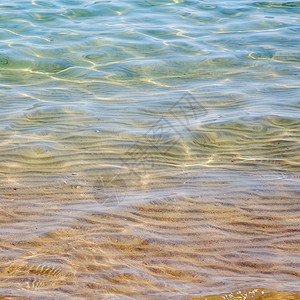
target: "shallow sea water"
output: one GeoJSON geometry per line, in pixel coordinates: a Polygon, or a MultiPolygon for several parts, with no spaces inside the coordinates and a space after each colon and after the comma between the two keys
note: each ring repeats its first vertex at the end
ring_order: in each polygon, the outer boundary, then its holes
{"type": "Polygon", "coordinates": [[[49,1],[1,0],[0,9],[0,299],[300,299],[300,216],[300,2],[266,1],[135,0],[127,1],[55,0],[49,1]]]}

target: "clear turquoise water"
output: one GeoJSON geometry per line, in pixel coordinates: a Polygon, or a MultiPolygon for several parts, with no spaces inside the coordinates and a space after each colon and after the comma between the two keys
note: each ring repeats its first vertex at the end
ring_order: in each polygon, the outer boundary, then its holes
{"type": "MultiPolygon", "coordinates": [[[[2,193],[1,209],[18,206],[24,200],[43,208],[47,199],[68,209],[68,216],[52,212],[51,222],[41,218],[39,230],[33,229],[32,220],[17,219],[25,225],[4,232],[1,236],[18,235],[44,234],[79,215],[109,208],[119,209],[123,205],[146,202],[154,199],[201,195],[219,201],[222,190],[222,181],[227,182],[226,191],[237,191],[242,198],[260,188],[263,197],[271,194],[272,189],[265,187],[280,182],[280,189],[299,205],[300,146],[300,2],[210,1],[176,0],[120,1],[62,0],[42,1],[2,0],[0,4],[0,186],[2,193]],[[207,179],[211,184],[201,185],[207,179]],[[73,199],[74,190],[79,192],[73,199]]],[[[293,290],[299,281],[299,277],[287,280],[280,287],[293,290]]],[[[188,296],[187,287],[181,286],[188,296]]]]}
{"type": "MultiPolygon", "coordinates": [[[[300,8],[298,2],[273,2],[229,1],[213,3],[202,1],[132,1],[128,3],[113,1],[29,1],[1,2],[0,82],[1,86],[0,131],[3,154],[13,148],[17,160],[20,153],[16,146],[21,144],[33,157],[40,147],[56,156],[73,153],[76,160],[83,151],[84,140],[78,145],[79,136],[86,140],[87,145],[84,149],[99,152],[104,151],[112,153],[120,146],[124,152],[123,141],[139,142],[149,134],[149,130],[161,119],[170,123],[162,129],[164,138],[177,139],[180,132],[180,141],[185,148],[194,150],[194,136],[201,140],[202,127],[212,128],[208,134],[212,145],[218,146],[219,152],[226,151],[222,147],[224,139],[212,134],[222,128],[239,131],[239,126],[245,126],[250,135],[244,144],[251,144],[250,139],[255,139],[258,132],[254,125],[279,129],[278,136],[262,142],[262,147],[273,147],[277,155],[290,156],[295,161],[295,150],[299,145],[299,64],[300,60],[299,43],[299,16],[300,8]],[[188,92],[193,96],[195,109],[187,107],[174,115],[171,108],[188,92]],[[94,149],[89,149],[89,140],[93,141],[94,149]],[[100,140],[106,140],[105,150],[100,140]],[[292,137],[286,133],[292,130],[292,137]]],[[[204,141],[203,157],[211,155],[207,148],[204,141]]],[[[285,164],[284,169],[295,168],[298,164],[285,164]]],[[[270,152],[261,159],[271,159],[275,156],[270,152]]],[[[235,132],[232,145],[239,145],[235,132]]],[[[14,171],[22,172],[22,165],[14,171]]],[[[233,155],[240,155],[233,149],[233,155]]]]}

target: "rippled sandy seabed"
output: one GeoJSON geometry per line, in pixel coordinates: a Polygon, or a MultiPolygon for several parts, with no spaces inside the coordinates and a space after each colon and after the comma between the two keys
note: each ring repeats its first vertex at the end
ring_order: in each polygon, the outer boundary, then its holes
{"type": "Polygon", "coordinates": [[[165,0],[98,1],[92,0],[12,1],[0,0],[0,299],[300,299],[300,90],[299,86],[300,70],[300,2],[284,2],[165,0]]]}

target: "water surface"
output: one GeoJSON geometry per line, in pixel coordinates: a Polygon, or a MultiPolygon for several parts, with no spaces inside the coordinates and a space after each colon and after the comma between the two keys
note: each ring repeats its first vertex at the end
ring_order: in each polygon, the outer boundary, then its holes
{"type": "Polygon", "coordinates": [[[40,1],[1,1],[0,8],[0,298],[45,299],[78,299],[84,298],[125,299],[223,299],[299,299],[299,280],[300,128],[300,49],[300,2],[210,1],[177,0],[117,1],[66,0],[40,1]]]}

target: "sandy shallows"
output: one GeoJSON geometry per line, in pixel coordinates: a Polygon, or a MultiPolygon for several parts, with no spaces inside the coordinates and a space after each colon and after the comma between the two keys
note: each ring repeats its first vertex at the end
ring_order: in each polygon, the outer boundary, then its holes
{"type": "Polygon", "coordinates": [[[2,185],[2,194],[5,200],[1,201],[0,280],[0,295],[36,299],[79,299],[83,297],[91,299],[101,298],[114,299],[179,299],[198,298],[210,295],[221,295],[206,299],[299,299],[300,265],[299,206],[299,191],[296,183],[285,184],[271,180],[263,187],[249,181],[249,191],[243,186],[226,185],[223,177],[223,185],[215,183],[215,191],[209,186],[193,196],[156,197],[153,191],[153,201],[138,201],[138,192],[133,203],[128,204],[125,200],[114,207],[103,208],[103,203],[93,200],[86,187],[61,183],[61,187],[54,185],[52,189],[41,186],[31,190],[32,194],[20,187],[15,190],[7,190],[2,185]],[[290,291],[280,293],[272,290],[290,291]]]}

